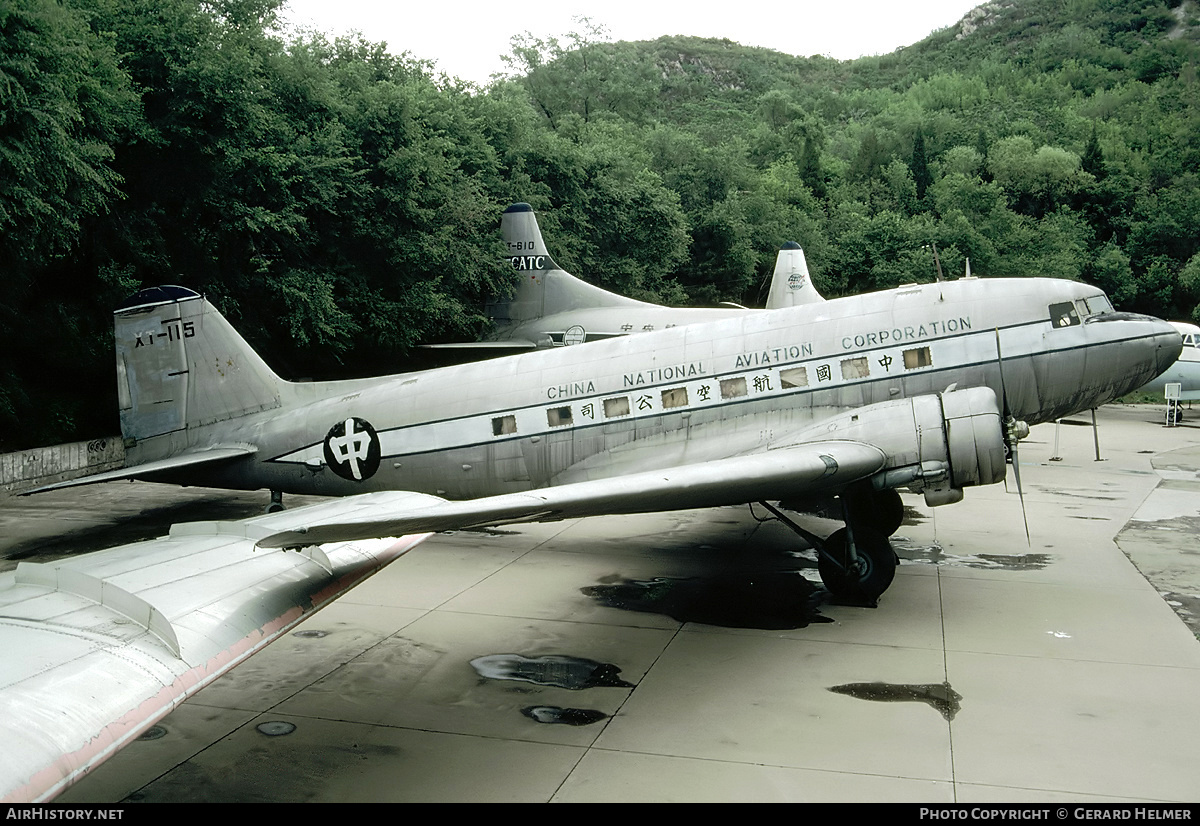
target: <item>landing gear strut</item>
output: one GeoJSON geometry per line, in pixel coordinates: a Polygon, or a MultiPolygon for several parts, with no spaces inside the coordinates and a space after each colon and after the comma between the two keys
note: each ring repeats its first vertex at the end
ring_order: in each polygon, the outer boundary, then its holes
{"type": "Polygon", "coordinates": [[[265,509],[265,513],[276,513],[285,510],[285,507],[282,502],[282,491],[276,490],[271,490],[270,492],[271,500],[265,509]]]}
{"type": "Polygon", "coordinates": [[[872,603],[892,584],[898,559],[887,537],[899,527],[903,509],[899,494],[892,490],[882,491],[862,489],[841,495],[843,514],[847,524],[824,540],[802,528],[769,503],[760,503],[816,549],[818,556],[818,571],[826,588],[837,597],[848,600],[872,603]]]}

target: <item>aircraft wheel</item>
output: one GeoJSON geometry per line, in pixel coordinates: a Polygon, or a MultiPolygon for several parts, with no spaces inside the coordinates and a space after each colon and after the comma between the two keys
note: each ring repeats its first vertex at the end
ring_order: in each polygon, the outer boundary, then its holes
{"type": "Polygon", "coordinates": [[[839,529],[826,540],[823,552],[818,554],[818,570],[823,582],[830,592],[841,597],[856,599],[874,600],[888,589],[893,580],[897,563],[897,558],[886,536],[869,527],[863,526],[855,530],[857,560],[848,566],[848,533],[846,529],[839,529]]]}
{"type": "Polygon", "coordinates": [[[899,528],[904,518],[904,506],[899,492],[893,489],[856,491],[847,494],[850,498],[849,504],[850,512],[856,520],[855,524],[862,524],[886,536],[892,536],[899,528]]]}

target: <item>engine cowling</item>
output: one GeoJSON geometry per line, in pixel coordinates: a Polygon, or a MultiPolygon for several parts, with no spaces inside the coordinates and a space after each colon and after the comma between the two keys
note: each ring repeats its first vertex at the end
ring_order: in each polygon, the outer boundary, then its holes
{"type": "Polygon", "coordinates": [[[822,424],[821,435],[862,440],[880,447],[888,456],[888,466],[870,480],[875,489],[906,487],[914,492],[923,492],[928,505],[935,506],[961,501],[965,487],[997,483],[1004,480],[1006,473],[1005,443],[1001,415],[995,393],[988,387],[975,387],[933,395],[926,395],[880,403],[855,410],[822,424]]]}
{"type": "Polygon", "coordinates": [[[960,501],[964,487],[997,484],[1009,472],[1004,455],[1004,431],[996,395],[988,388],[971,388],[964,390],[955,390],[937,397],[942,406],[941,417],[949,471],[946,485],[924,484],[925,504],[934,505],[960,501]]]}

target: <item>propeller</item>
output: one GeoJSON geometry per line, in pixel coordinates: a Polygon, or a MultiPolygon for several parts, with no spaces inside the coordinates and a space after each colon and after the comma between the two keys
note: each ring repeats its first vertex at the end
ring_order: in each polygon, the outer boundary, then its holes
{"type": "Polygon", "coordinates": [[[1003,423],[1003,437],[1013,469],[1028,543],[1031,547],[1031,540],[1024,499],[1019,467],[1020,467],[1017,448],[1018,442],[1029,434],[1029,428],[1026,422],[1015,419],[1008,402],[999,330],[995,329],[996,339],[997,359],[1001,388],[1001,399],[1003,423]]]}

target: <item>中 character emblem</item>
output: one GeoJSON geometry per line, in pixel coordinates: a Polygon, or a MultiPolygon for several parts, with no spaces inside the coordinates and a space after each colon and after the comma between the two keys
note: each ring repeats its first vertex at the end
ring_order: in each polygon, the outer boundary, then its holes
{"type": "Polygon", "coordinates": [[[363,481],[374,475],[378,469],[381,457],[381,451],[379,439],[375,430],[366,420],[358,418],[348,418],[332,427],[324,440],[324,455],[326,462],[339,477],[354,481],[363,481]]]}

